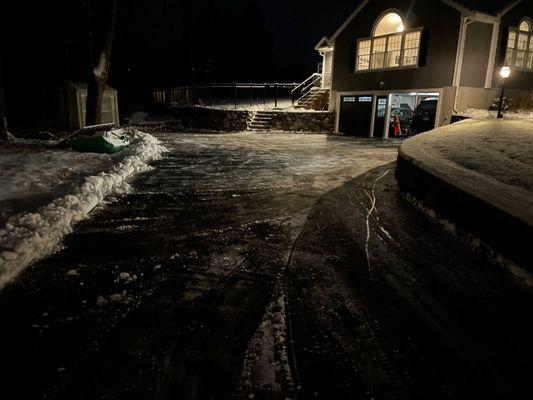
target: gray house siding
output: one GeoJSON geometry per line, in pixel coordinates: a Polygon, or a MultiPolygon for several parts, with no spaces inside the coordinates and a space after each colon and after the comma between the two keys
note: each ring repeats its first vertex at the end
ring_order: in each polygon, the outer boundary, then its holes
{"type": "Polygon", "coordinates": [[[493,29],[494,25],[476,21],[468,25],[466,34],[465,47],[460,85],[468,87],[484,87],[486,79],[486,72],[489,61],[493,29]]]}
{"type": "MultiPolygon", "coordinates": [[[[501,87],[501,79],[499,75],[499,69],[503,66],[505,59],[506,47],[508,35],[508,31],[510,27],[517,28],[521,20],[525,17],[529,17],[533,19],[533,0],[523,0],[522,2],[501,18],[501,31],[498,43],[497,59],[493,82],[494,87],[501,87]]],[[[533,72],[513,69],[512,74],[506,83],[506,86],[511,89],[533,89],[533,72]]]]}
{"type": "Polygon", "coordinates": [[[389,2],[370,1],[335,40],[335,47],[333,69],[333,91],[398,90],[414,88],[436,88],[452,86],[460,25],[460,12],[444,4],[438,0],[427,0],[414,2],[410,0],[398,0],[389,2]],[[404,17],[408,28],[424,27],[428,39],[426,45],[426,56],[422,66],[417,68],[358,73],[354,72],[355,50],[357,39],[371,36],[373,26],[381,14],[391,6],[399,10],[404,17]]]}

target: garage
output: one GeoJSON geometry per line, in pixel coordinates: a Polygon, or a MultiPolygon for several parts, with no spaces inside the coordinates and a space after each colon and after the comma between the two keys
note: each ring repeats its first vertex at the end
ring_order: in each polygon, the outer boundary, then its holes
{"type": "Polygon", "coordinates": [[[339,125],[339,133],[352,136],[369,137],[372,119],[373,101],[373,95],[355,95],[351,96],[341,96],[340,102],[339,125]]]}
{"type": "Polygon", "coordinates": [[[391,92],[382,91],[367,93],[340,93],[338,99],[338,133],[351,136],[380,138],[405,137],[422,133],[434,129],[438,124],[438,117],[442,93],[428,90],[419,90],[417,91],[391,92]]]}

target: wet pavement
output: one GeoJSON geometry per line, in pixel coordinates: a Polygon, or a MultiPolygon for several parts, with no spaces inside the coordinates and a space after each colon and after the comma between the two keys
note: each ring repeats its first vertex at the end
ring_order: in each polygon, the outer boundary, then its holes
{"type": "Polygon", "coordinates": [[[394,142],[308,135],[180,135],[158,134],[170,152],[131,184],[134,192],[100,207],[65,240],[64,250],[32,267],[0,293],[0,319],[2,346],[0,353],[0,397],[22,399],[531,399],[533,347],[530,323],[533,300],[531,289],[508,271],[477,254],[402,199],[395,185],[393,168],[397,150],[394,142]]]}

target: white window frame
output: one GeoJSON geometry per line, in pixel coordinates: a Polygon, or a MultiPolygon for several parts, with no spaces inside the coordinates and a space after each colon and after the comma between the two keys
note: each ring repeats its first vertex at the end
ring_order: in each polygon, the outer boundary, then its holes
{"type": "Polygon", "coordinates": [[[507,39],[507,43],[505,43],[505,59],[511,68],[522,71],[533,72],[533,65],[530,67],[527,66],[529,57],[533,54],[533,21],[529,18],[526,17],[521,20],[517,27],[509,27],[509,34],[507,39]],[[527,35],[527,38],[525,46],[525,50],[518,50],[518,43],[520,35],[527,35]],[[518,51],[525,51],[524,60],[524,66],[516,66],[518,51]],[[518,29],[525,21],[529,26],[529,31],[522,31],[518,29]],[[510,45],[509,38],[511,33],[514,33],[515,37],[511,48],[510,45]],[[511,49],[513,52],[513,56],[509,59],[509,52],[511,49]]]}
{"type": "Polygon", "coordinates": [[[422,45],[422,39],[423,27],[420,28],[408,29],[400,33],[393,33],[391,34],[373,37],[367,37],[358,39],[356,44],[355,65],[355,73],[366,73],[380,71],[406,69],[414,69],[419,67],[420,61],[420,53],[422,45]],[[417,54],[417,63],[413,65],[404,65],[405,38],[408,33],[420,32],[420,39],[417,54]],[[400,62],[398,66],[386,67],[387,59],[389,38],[394,36],[398,36],[401,35],[400,62]],[[374,52],[374,41],[386,38],[383,68],[372,68],[374,52]],[[371,46],[369,66],[367,69],[359,69],[358,61],[359,57],[359,43],[363,41],[371,41],[371,46]]]}

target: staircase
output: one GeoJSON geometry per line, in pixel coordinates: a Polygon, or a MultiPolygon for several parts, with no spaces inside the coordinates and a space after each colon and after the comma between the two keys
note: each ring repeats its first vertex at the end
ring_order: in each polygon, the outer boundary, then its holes
{"type": "Polygon", "coordinates": [[[272,129],[271,125],[271,121],[273,117],[278,111],[256,111],[253,115],[251,120],[249,124],[248,130],[253,131],[267,131],[272,129]]]}
{"type": "Polygon", "coordinates": [[[311,109],[319,111],[328,109],[329,105],[329,101],[330,91],[329,87],[324,87],[323,82],[323,75],[319,73],[315,73],[308,78],[294,89],[291,93],[292,97],[297,99],[295,107],[303,109],[311,109]]]}
{"type": "Polygon", "coordinates": [[[301,98],[300,98],[295,106],[297,108],[319,110],[327,110],[329,103],[330,90],[318,87],[313,87],[301,98]]]}

